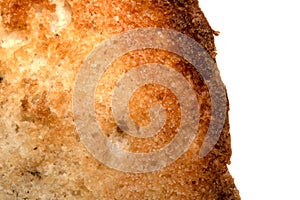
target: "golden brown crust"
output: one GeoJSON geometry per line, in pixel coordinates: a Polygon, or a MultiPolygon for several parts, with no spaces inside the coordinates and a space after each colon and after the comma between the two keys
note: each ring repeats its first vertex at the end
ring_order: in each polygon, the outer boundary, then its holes
{"type": "MultiPolygon", "coordinates": [[[[206,86],[190,64],[178,56],[159,50],[145,50],[126,54],[114,63],[111,71],[107,71],[98,87],[96,99],[100,97],[100,89],[105,91],[106,97],[109,101],[109,92],[122,71],[126,71],[140,64],[149,62],[164,63],[181,72],[185,77],[190,79],[199,95],[198,99],[201,104],[200,132],[187,152],[175,162],[160,171],[138,174],[121,172],[107,167],[92,156],[81,142],[76,132],[72,110],[72,96],[74,81],[84,59],[97,45],[114,34],[135,28],[152,27],[159,27],[177,30],[192,37],[202,45],[213,58],[215,58],[214,32],[210,26],[195,0],[145,0],[141,1],[121,0],[81,0],[55,0],[51,1],[41,0],[13,0],[0,2],[0,75],[3,79],[0,83],[0,176],[0,197],[11,199],[17,198],[40,199],[207,199],[241,199],[226,166],[230,163],[231,149],[228,116],[222,133],[213,150],[204,159],[198,156],[209,121],[210,109],[209,93],[206,86]]],[[[112,138],[125,138],[130,141],[129,150],[139,152],[153,151],[169,142],[174,136],[172,129],[167,126],[162,132],[150,140],[134,140],[117,131],[113,133],[112,138]]],[[[166,104],[170,101],[173,106],[169,114],[170,118],[177,115],[179,109],[176,105],[176,98],[168,91],[161,88],[159,93],[149,94],[151,98],[166,104]]],[[[96,104],[96,109],[107,114],[96,116],[108,131],[116,126],[110,119],[111,111],[107,110],[108,101],[96,104]]],[[[149,117],[135,106],[139,99],[137,93],[137,98],[132,100],[131,105],[138,111],[131,114],[142,123],[146,123],[149,117]]],[[[149,86],[143,89],[150,91],[154,89],[149,86]]],[[[150,104],[145,104],[146,111],[150,104]]],[[[141,95],[146,92],[140,90],[141,95]]]]}

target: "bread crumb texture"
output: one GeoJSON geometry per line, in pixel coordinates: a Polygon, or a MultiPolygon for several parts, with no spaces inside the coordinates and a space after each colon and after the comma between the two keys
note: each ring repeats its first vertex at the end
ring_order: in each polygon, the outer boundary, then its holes
{"type": "Polygon", "coordinates": [[[148,84],[136,92],[130,102],[131,115],[141,126],[149,123],[149,108],[156,102],[170,107],[167,111],[168,120],[160,133],[151,138],[135,138],[122,132],[114,122],[110,105],[112,90],[122,74],[139,65],[147,63],[159,63],[167,65],[182,73],[197,92],[200,108],[199,132],[188,151],[173,163],[158,171],[147,173],[126,173],[109,168],[94,158],[80,141],[74,122],[72,107],[72,94],[76,76],[85,58],[99,44],[113,35],[137,28],[150,27],[160,27],[179,31],[193,38],[201,44],[214,59],[216,55],[214,40],[214,33],[199,7],[197,0],[47,0],[5,0],[0,2],[0,156],[0,199],[115,199],[119,200],[136,199],[223,199],[241,199],[226,165],[230,163],[231,149],[228,116],[220,138],[212,151],[204,159],[198,156],[209,122],[211,113],[208,89],[193,67],[181,57],[162,50],[148,49],[128,53],[116,60],[100,80],[95,94],[95,105],[98,121],[107,137],[114,141],[119,141],[123,148],[135,152],[151,152],[163,147],[171,141],[174,136],[174,131],[180,122],[180,110],[175,96],[166,88],[148,84]],[[140,101],[145,102],[140,106],[140,101]]]}

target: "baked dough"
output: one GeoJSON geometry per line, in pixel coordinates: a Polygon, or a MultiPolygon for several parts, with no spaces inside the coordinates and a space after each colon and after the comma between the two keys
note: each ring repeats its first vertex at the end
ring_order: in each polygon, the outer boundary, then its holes
{"type": "Polygon", "coordinates": [[[160,49],[147,49],[126,53],[114,62],[99,81],[95,95],[95,108],[98,122],[102,125],[105,136],[126,150],[138,153],[147,153],[159,150],[169,143],[176,135],[174,131],[180,122],[180,108],[172,91],[159,85],[149,84],[136,91],[129,104],[131,117],[141,126],[147,125],[151,120],[149,108],[158,102],[167,108],[167,121],[160,133],[150,138],[135,138],[125,133],[118,127],[113,119],[111,105],[112,91],[121,75],[140,65],[151,63],[157,63],[167,65],[179,72],[193,85],[200,107],[199,132],[186,152],[173,162],[161,169],[143,173],[121,171],[110,167],[99,161],[86,147],[76,128],[76,120],[73,112],[74,84],[82,66],[91,52],[103,42],[115,35],[139,28],[157,27],[180,32],[194,39],[204,48],[214,61],[216,54],[214,37],[217,33],[211,28],[199,7],[197,0],[66,0],[6,0],[0,2],[0,177],[0,199],[163,199],[240,199],[239,193],[229,172],[227,166],[230,162],[231,150],[228,115],[229,105],[226,105],[225,123],[220,136],[213,149],[203,157],[199,155],[211,117],[211,108],[210,95],[206,84],[188,61],[177,55],[160,49]]]}

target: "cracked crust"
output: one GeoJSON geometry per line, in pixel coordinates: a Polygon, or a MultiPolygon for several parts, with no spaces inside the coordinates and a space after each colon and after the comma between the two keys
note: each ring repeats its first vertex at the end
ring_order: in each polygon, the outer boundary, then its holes
{"type": "MultiPolygon", "coordinates": [[[[149,0],[145,1],[115,0],[104,1],[92,0],[8,0],[0,2],[0,154],[0,197],[7,199],[25,198],[30,199],[198,199],[241,199],[227,167],[230,162],[231,150],[228,115],[226,117],[226,123],[219,140],[212,151],[204,159],[197,156],[209,123],[210,111],[210,104],[208,91],[201,78],[195,74],[192,66],[180,57],[160,50],[147,50],[126,54],[113,64],[111,70],[107,72],[97,90],[96,99],[101,97],[101,89],[107,90],[103,97],[109,99],[109,88],[113,87],[113,80],[120,76],[119,72],[126,71],[140,64],[153,62],[166,64],[181,72],[185,77],[190,79],[199,95],[198,98],[201,103],[201,116],[199,134],[187,152],[175,162],[159,171],[143,174],[125,173],[108,168],[90,155],[80,141],[75,128],[72,110],[72,94],[75,78],[84,59],[98,44],[113,35],[136,28],[149,27],[158,27],[174,29],[190,36],[200,43],[214,59],[216,55],[214,40],[215,31],[210,27],[196,0],[149,0]],[[111,84],[106,88],[100,88],[106,83],[111,84]]],[[[172,129],[165,128],[164,133],[148,141],[144,140],[132,141],[129,137],[130,144],[127,149],[138,152],[146,152],[162,146],[173,138],[172,129]]],[[[107,102],[96,103],[96,108],[106,114],[97,116],[99,123],[103,124],[107,130],[107,135],[113,139],[125,139],[121,131],[111,132],[114,126],[110,119],[107,102]]],[[[168,96],[161,102],[176,105],[176,100],[169,91],[159,88],[159,95],[148,95],[152,99],[161,100],[159,96],[168,96]]],[[[144,124],[149,119],[137,105],[140,98],[135,98],[131,103],[137,114],[132,116],[144,124]]],[[[169,114],[170,118],[178,116],[178,107],[174,106],[169,114]]],[[[138,97],[144,95],[146,90],[154,90],[150,85],[139,91],[138,97]]]]}

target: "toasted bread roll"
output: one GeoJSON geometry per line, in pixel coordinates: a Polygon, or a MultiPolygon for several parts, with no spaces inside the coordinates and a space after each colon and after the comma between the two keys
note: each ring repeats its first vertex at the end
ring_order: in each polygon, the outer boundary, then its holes
{"type": "Polygon", "coordinates": [[[199,7],[197,0],[139,0],[8,0],[0,2],[0,172],[0,199],[142,199],[240,199],[239,193],[229,172],[227,166],[230,162],[231,150],[228,115],[229,106],[224,87],[215,64],[216,49],[214,43],[215,31],[211,28],[199,7]]]}

